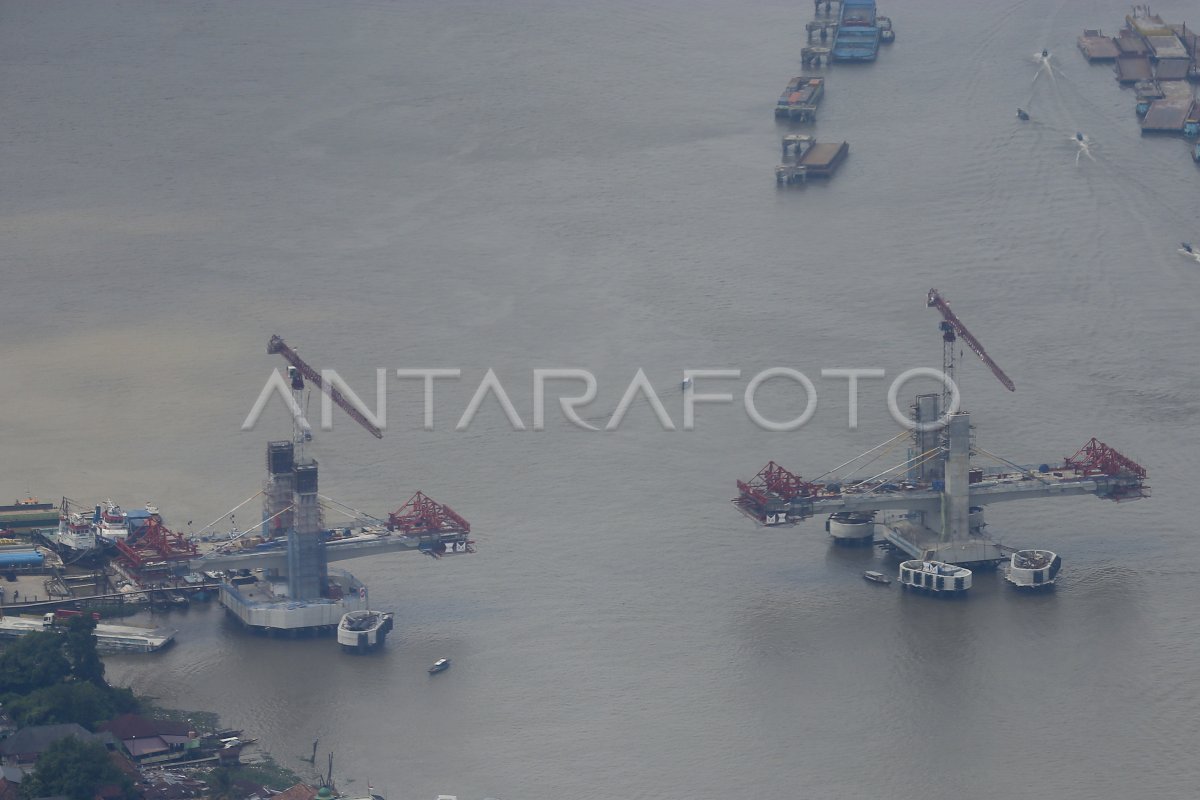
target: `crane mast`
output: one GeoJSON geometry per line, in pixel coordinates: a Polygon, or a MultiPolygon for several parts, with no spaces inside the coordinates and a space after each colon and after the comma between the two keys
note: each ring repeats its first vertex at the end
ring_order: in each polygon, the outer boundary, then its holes
{"type": "MultiPolygon", "coordinates": [[[[949,305],[935,289],[930,289],[927,298],[927,306],[937,308],[943,317],[940,327],[943,333],[944,352],[943,367],[946,377],[953,381],[954,359],[953,349],[956,339],[961,338],[1009,391],[1015,391],[1015,384],[986,352],[980,342],[976,339],[951,310],[949,305]]],[[[943,395],[943,409],[948,407],[949,386],[947,386],[943,395]]]]}
{"type": "Polygon", "coordinates": [[[353,419],[377,439],[382,439],[382,431],[353,406],[336,387],[326,385],[320,374],[305,362],[279,335],[273,335],[269,341],[267,349],[268,354],[280,354],[294,367],[296,371],[328,396],[353,419]]]}

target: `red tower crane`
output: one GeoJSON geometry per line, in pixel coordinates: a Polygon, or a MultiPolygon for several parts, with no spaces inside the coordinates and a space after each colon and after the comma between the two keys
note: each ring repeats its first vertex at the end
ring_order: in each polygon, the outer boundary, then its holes
{"type": "MultiPolygon", "coordinates": [[[[943,333],[944,351],[943,370],[949,380],[953,381],[954,357],[954,342],[960,337],[1009,391],[1015,391],[1015,386],[1013,382],[986,352],[980,343],[961,322],[951,310],[949,305],[935,289],[930,289],[927,298],[927,306],[937,308],[943,317],[940,327],[943,333]]],[[[946,407],[949,394],[949,385],[943,394],[943,407],[946,407]]]]}
{"type": "Polygon", "coordinates": [[[354,407],[336,387],[326,385],[322,379],[321,375],[304,361],[299,356],[293,349],[288,346],[280,336],[274,334],[269,341],[267,349],[268,354],[281,354],[305,378],[328,396],[353,419],[369,432],[377,439],[382,439],[382,431],[365,417],[358,409],[354,407]]]}

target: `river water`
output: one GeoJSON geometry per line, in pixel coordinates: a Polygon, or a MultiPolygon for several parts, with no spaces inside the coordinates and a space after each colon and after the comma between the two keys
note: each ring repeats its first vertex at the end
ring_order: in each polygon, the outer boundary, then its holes
{"type": "MultiPolygon", "coordinates": [[[[1197,779],[1200,551],[1194,529],[1200,377],[1195,345],[1200,266],[1175,252],[1179,240],[1200,238],[1195,171],[1179,139],[1139,137],[1131,94],[1073,47],[1083,27],[1117,28],[1127,7],[1115,1],[884,4],[898,37],[873,66],[831,68],[816,134],[850,141],[851,157],[831,183],[781,193],[772,184],[781,133],[770,108],[799,63],[807,3],[345,2],[43,2],[0,3],[0,186],[3,491],[158,504],[171,527],[197,530],[260,488],[265,440],[289,435],[288,414],[276,400],[252,432],[239,428],[277,359],[263,348],[279,332],[317,367],[337,369],[373,408],[375,369],[451,367],[462,379],[437,381],[433,431],[423,431],[420,383],[388,379],[388,434],[377,442],[342,415],[308,447],[322,464],[322,494],[383,515],[420,488],[472,520],[479,553],[440,561],[397,555],[347,563],[399,623],[383,654],[344,657],[329,640],[273,641],[239,632],[216,606],[153,619],[181,630],[176,647],[155,657],[110,657],[109,676],[179,707],[216,710],[296,770],[317,736],[343,788],[375,788],[394,800],[456,794],[462,798],[1003,797],[1193,797],[1197,779]],[[894,569],[873,551],[832,549],[818,519],[793,528],[757,529],[729,505],[735,486],[771,459],[812,477],[896,434],[885,403],[887,381],[863,381],[858,430],[847,430],[846,381],[820,378],[821,369],[939,367],[938,319],[923,300],[935,285],[1018,385],[1011,395],[967,352],[959,373],[980,446],[1024,464],[1060,460],[1095,435],[1149,467],[1154,498],[1121,506],[1084,497],[991,507],[988,522],[997,539],[1058,550],[1067,566],[1054,594],[1022,597],[986,573],[963,602],[939,602],[862,582],[862,569],[894,569]],[[646,369],[678,430],[664,432],[640,399],[615,432],[588,432],[566,422],[551,398],[544,431],[514,431],[492,398],[462,432],[454,427],[489,367],[531,429],[534,368],[587,368],[600,387],[584,418],[602,427],[638,368],[646,369]],[[797,432],[767,432],[750,423],[739,399],[750,376],[776,365],[804,371],[821,396],[815,417],[797,432]],[[682,369],[741,369],[741,379],[698,381],[698,391],[730,391],[739,402],[698,406],[695,431],[683,431],[682,369]],[[433,680],[424,669],[442,655],[455,667],[433,680]],[[1043,47],[1057,70],[1036,76],[1043,47]],[[1077,163],[1077,130],[1092,142],[1077,163]]],[[[759,395],[762,413],[784,420],[804,407],[793,384],[772,380],[759,395]]],[[[1154,10],[1176,22],[1189,4],[1172,0],[1154,10]]],[[[242,528],[255,521],[257,501],[237,515],[242,528]]]]}

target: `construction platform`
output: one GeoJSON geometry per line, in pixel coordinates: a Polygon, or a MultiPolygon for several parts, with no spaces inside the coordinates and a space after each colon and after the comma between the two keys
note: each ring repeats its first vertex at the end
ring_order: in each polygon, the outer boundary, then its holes
{"type": "Polygon", "coordinates": [[[1086,30],[1078,39],[1078,47],[1089,62],[1111,62],[1116,60],[1121,51],[1113,37],[1104,36],[1100,30],[1090,30],[1086,30]]]}
{"type": "Polygon", "coordinates": [[[329,580],[333,596],[310,599],[296,599],[288,596],[288,580],[273,571],[229,578],[220,588],[220,601],[230,614],[248,628],[262,632],[277,632],[293,634],[299,632],[332,633],[337,627],[343,615],[361,607],[360,594],[365,594],[365,586],[347,571],[329,569],[329,580]]]}
{"type": "Polygon", "coordinates": [[[938,561],[974,569],[994,567],[1008,558],[1002,548],[981,533],[972,532],[969,536],[950,539],[945,539],[938,533],[922,525],[915,519],[900,518],[893,520],[885,520],[882,524],[885,540],[895,548],[911,557],[928,561],[938,561]]]}

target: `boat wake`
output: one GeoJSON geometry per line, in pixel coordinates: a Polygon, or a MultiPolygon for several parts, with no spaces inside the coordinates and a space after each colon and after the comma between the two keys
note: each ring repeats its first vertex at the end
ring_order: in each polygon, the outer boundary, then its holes
{"type": "Polygon", "coordinates": [[[1071,139],[1078,147],[1076,154],[1075,161],[1077,167],[1080,162],[1080,157],[1086,155],[1091,161],[1096,162],[1096,160],[1090,152],[1090,146],[1093,140],[1081,133],[1077,132],[1071,139]]]}

